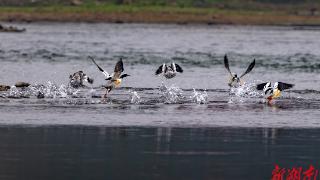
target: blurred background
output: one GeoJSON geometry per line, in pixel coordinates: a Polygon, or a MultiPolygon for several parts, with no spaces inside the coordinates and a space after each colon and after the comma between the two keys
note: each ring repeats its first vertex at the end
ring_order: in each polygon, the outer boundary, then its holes
{"type": "Polygon", "coordinates": [[[319,5],[319,1],[315,0],[0,0],[1,5],[23,6],[28,5],[50,5],[54,4],[69,5],[94,4],[99,4],[104,3],[122,5],[154,5],[167,6],[190,7],[208,7],[231,8],[245,8],[249,9],[254,7],[258,7],[273,6],[300,6],[308,7],[312,8],[319,5]]]}

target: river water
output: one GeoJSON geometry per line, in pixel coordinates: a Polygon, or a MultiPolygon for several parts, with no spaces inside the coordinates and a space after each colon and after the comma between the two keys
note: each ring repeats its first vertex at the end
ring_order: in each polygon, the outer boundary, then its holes
{"type": "Polygon", "coordinates": [[[12,24],[27,28],[26,33],[0,33],[0,82],[10,86],[21,80],[32,84],[31,88],[21,89],[12,87],[10,91],[0,92],[0,126],[1,140],[0,171],[1,179],[104,179],[108,177],[112,179],[124,178],[128,175],[134,179],[178,179],[183,176],[187,179],[245,179],[270,178],[275,162],[288,167],[314,165],[319,162],[318,149],[320,102],[320,31],[302,28],[267,26],[218,26],[184,25],[107,24],[73,23],[32,23],[28,24],[12,24]],[[123,58],[125,72],[131,75],[123,81],[121,88],[113,90],[107,99],[100,98],[104,93],[104,77],[87,57],[92,55],[101,67],[111,73],[118,58],[123,58]],[[267,81],[279,81],[295,84],[294,88],[283,92],[282,96],[269,105],[264,102],[263,94],[254,88],[256,84],[267,81]],[[223,57],[226,53],[229,58],[231,70],[241,74],[254,58],[257,62],[254,70],[243,79],[247,82],[244,87],[230,90],[227,84],[228,74],[223,65],[223,57]],[[169,81],[153,74],[162,63],[169,63],[173,61],[180,65],[185,71],[169,81]],[[74,89],[68,87],[69,75],[80,70],[84,71],[89,77],[94,78],[94,85],[87,84],[88,88],[74,89]],[[44,94],[44,98],[36,98],[40,90],[44,94]]]}

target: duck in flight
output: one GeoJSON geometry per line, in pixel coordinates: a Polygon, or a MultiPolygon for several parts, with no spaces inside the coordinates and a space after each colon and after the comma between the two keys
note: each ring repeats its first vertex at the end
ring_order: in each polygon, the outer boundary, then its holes
{"type": "Polygon", "coordinates": [[[177,72],[182,73],[183,73],[183,69],[177,64],[173,62],[169,65],[165,64],[165,63],[158,68],[155,73],[155,75],[160,75],[162,74],[165,78],[170,79],[176,76],[177,72]]]}
{"type": "Polygon", "coordinates": [[[272,100],[281,96],[281,92],[284,90],[292,88],[295,85],[281,82],[275,82],[273,86],[271,82],[267,82],[259,84],[256,86],[257,90],[263,90],[267,100],[269,104],[272,100]]]}
{"type": "Polygon", "coordinates": [[[230,75],[230,79],[228,83],[229,86],[232,87],[238,87],[243,84],[243,81],[240,79],[243,77],[250,72],[251,72],[255,65],[255,58],[248,67],[246,71],[239,77],[238,76],[236,73],[232,73],[229,67],[229,63],[227,55],[225,55],[224,58],[224,63],[225,67],[229,73],[230,75]]]}
{"type": "Polygon", "coordinates": [[[108,93],[114,88],[115,88],[119,87],[122,81],[122,79],[131,75],[126,74],[122,74],[123,70],[124,71],[122,58],[117,62],[115,66],[114,71],[111,75],[106,71],[101,68],[95,61],[94,58],[89,56],[89,57],[92,61],[97,67],[104,75],[106,77],[105,81],[106,79],[108,82],[106,86],[105,85],[106,91],[106,95],[105,93],[104,98],[106,98],[108,93]]]}
{"type": "Polygon", "coordinates": [[[92,84],[93,84],[94,79],[93,79],[89,77],[82,71],[79,71],[69,76],[69,85],[73,88],[85,87],[85,85],[83,83],[84,81],[89,83],[92,84]]]}

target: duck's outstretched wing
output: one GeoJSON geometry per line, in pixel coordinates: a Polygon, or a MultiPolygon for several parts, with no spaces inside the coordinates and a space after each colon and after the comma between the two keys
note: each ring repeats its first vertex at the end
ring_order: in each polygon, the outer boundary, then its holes
{"type": "Polygon", "coordinates": [[[233,76],[231,71],[230,71],[228,59],[227,55],[225,55],[224,58],[224,65],[227,70],[230,74],[232,76],[233,76]]]}
{"type": "Polygon", "coordinates": [[[122,58],[120,58],[120,59],[116,64],[114,70],[114,74],[113,78],[116,79],[120,78],[121,73],[124,71],[122,58]]]}
{"type": "Polygon", "coordinates": [[[295,84],[291,84],[280,82],[278,82],[278,88],[280,91],[292,88],[294,85],[295,84]]]}
{"type": "Polygon", "coordinates": [[[116,63],[114,71],[116,73],[120,73],[118,72],[122,73],[124,71],[122,58],[120,58],[120,60],[116,63]]]}
{"type": "Polygon", "coordinates": [[[268,82],[264,83],[262,83],[257,85],[256,88],[258,90],[263,90],[266,85],[268,82]]]}
{"type": "Polygon", "coordinates": [[[252,63],[249,65],[247,69],[240,77],[241,78],[250,72],[251,72],[255,65],[255,58],[252,63]]]}
{"type": "Polygon", "coordinates": [[[106,71],[101,68],[95,61],[93,57],[89,56],[87,57],[92,60],[92,61],[97,67],[104,75],[106,78],[110,78],[110,74],[106,71]]]}
{"type": "MultiPolygon", "coordinates": [[[[175,63],[174,65],[175,67],[176,72],[184,73],[183,72],[183,70],[180,65],[179,65],[175,63]]],[[[172,65],[173,67],[173,64],[172,65]]]]}
{"type": "Polygon", "coordinates": [[[156,70],[155,75],[158,75],[164,72],[166,67],[166,65],[164,64],[160,66],[158,66],[160,67],[156,70]]]}

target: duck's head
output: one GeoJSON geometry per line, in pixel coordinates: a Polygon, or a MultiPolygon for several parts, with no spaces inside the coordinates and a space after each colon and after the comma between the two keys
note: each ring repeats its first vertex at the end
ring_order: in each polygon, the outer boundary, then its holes
{"type": "Polygon", "coordinates": [[[120,77],[120,79],[122,79],[131,75],[126,74],[122,74],[120,77]]]}
{"type": "Polygon", "coordinates": [[[276,82],[274,84],[274,89],[278,89],[279,84],[280,83],[276,82]]]}
{"type": "Polygon", "coordinates": [[[94,80],[95,79],[88,77],[86,74],[84,77],[84,80],[91,84],[93,84],[94,80]]]}
{"type": "Polygon", "coordinates": [[[240,82],[240,79],[236,73],[232,73],[232,81],[235,82],[240,82]]]}

